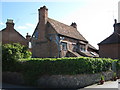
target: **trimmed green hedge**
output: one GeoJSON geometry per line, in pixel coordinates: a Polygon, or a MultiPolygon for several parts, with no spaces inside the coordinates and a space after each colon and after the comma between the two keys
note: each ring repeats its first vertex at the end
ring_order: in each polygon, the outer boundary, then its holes
{"type": "Polygon", "coordinates": [[[100,72],[105,71],[107,71],[111,69],[113,60],[112,59],[100,58],[95,58],[83,57],[75,58],[71,57],[73,58],[36,58],[22,59],[18,60],[15,64],[11,66],[9,65],[3,66],[3,71],[6,71],[19,72],[23,74],[26,82],[29,85],[36,85],[35,81],[42,75],[68,75],[85,74],[91,74],[100,72]]]}
{"type": "Polygon", "coordinates": [[[15,63],[17,64],[12,67],[10,68],[6,68],[3,70],[10,70],[14,71],[13,70],[21,72],[36,72],[40,74],[38,75],[50,74],[48,75],[55,74],[77,74],[92,73],[96,73],[104,71],[110,70],[112,63],[113,60],[112,59],[98,58],[81,57],[78,58],[42,58],[44,59],[40,58],[36,58],[24,59],[20,59],[19,62],[15,63]],[[15,66],[15,68],[13,67],[15,66]]]}

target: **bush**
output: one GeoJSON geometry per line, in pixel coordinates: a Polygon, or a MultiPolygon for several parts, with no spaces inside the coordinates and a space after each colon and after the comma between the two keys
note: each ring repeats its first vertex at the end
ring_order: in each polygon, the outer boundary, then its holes
{"type": "Polygon", "coordinates": [[[2,60],[3,64],[6,63],[11,64],[9,63],[13,63],[17,60],[23,58],[29,58],[31,56],[31,52],[27,50],[29,49],[28,48],[24,46],[19,44],[20,43],[15,43],[11,44],[6,44],[2,45],[2,60]]]}

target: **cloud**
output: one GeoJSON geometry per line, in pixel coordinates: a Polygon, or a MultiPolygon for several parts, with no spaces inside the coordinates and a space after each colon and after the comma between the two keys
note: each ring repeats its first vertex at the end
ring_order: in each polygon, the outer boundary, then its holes
{"type": "Polygon", "coordinates": [[[0,22],[0,25],[4,26],[5,24],[2,22],[0,22]]]}
{"type": "Polygon", "coordinates": [[[32,35],[35,29],[36,25],[31,23],[26,23],[22,25],[20,25],[15,27],[16,30],[20,32],[18,33],[20,33],[25,37],[27,32],[28,33],[30,34],[28,35],[32,35]]]}
{"type": "Polygon", "coordinates": [[[34,24],[26,23],[25,25],[28,27],[35,27],[35,25],[34,24]]]}
{"type": "Polygon", "coordinates": [[[19,26],[15,27],[18,29],[23,30],[27,29],[31,29],[35,28],[35,25],[30,23],[26,23],[26,24],[19,26]]]}
{"type": "Polygon", "coordinates": [[[25,26],[19,26],[15,28],[19,29],[27,29],[27,27],[25,26]]]}

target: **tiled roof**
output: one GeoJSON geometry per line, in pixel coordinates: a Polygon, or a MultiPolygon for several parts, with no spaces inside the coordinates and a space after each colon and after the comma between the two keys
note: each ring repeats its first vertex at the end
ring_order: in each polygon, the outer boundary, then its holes
{"type": "Polygon", "coordinates": [[[52,19],[48,18],[48,21],[56,31],[58,34],[62,35],[76,39],[84,41],[88,42],[87,41],[82,35],[81,35],[77,29],[71,26],[66,25],[62,23],[52,19]]]}
{"type": "Polygon", "coordinates": [[[81,57],[83,55],[81,55],[76,52],[74,52],[70,50],[68,50],[68,52],[73,54],[73,55],[77,57],[81,57]]]}
{"type": "Polygon", "coordinates": [[[115,32],[114,33],[104,40],[97,45],[106,44],[115,44],[120,43],[120,34],[119,34],[115,32]]]}
{"type": "Polygon", "coordinates": [[[97,50],[95,47],[90,44],[88,44],[88,47],[92,49],[97,50]]]}

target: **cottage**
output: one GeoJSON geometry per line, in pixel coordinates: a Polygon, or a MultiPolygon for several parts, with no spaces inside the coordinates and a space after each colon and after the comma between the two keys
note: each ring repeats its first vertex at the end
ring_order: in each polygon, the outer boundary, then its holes
{"type": "Polygon", "coordinates": [[[120,59],[120,23],[117,23],[117,21],[115,19],[114,30],[113,34],[108,37],[97,45],[99,45],[99,53],[100,57],[105,58],[120,59]]]}
{"type": "Polygon", "coordinates": [[[5,27],[4,29],[0,31],[1,34],[2,32],[2,44],[6,44],[15,43],[19,43],[23,45],[28,46],[30,39],[29,40],[30,36],[31,35],[27,35],[25,39],[19,32],[18,32],[14,29],[14,25],[13,20],[9,19],[7,19],[6,25],[6,29],[5,27]]]}
{"type": "Polygon", "coordinates": [[[77,28],[77,24],[75,23],[73,23],[69,26],[62,23],[53,19],[49,18],[48,17],[48,10],[45,5],[38,10],[39,14],[39,20],[34,32],[32,36],[31,42],[32,44],[32,57],[39,57],[43,58],[54,57],[79,57],[83,56],[90,57],[98,57],[97,51],[99,50],[95,49],[92,45],[91,46],[88,42],[78,31],[77,28]]]}

